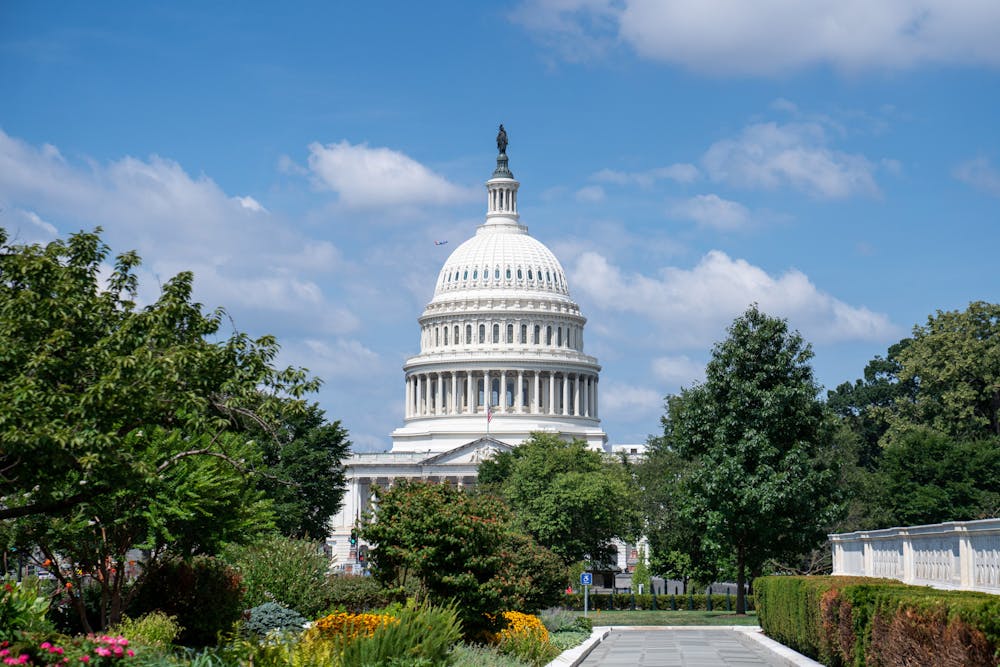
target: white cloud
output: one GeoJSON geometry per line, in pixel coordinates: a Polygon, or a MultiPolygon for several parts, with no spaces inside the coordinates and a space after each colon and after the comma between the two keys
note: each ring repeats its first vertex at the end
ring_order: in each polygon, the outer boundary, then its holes
{"type": "Polygon", "coordinates": [[[289,356],[295,359],[295,363],[306,367],[326,380],[337,379],[361,379],[370,378],[384,371],[384,365],[379,355],[356,340],[340,338],[330,340],[307,339],[291,347],[288,351],[289,356]]]}
{"type": "Polygon", "coordinates": [[[700,173],[697,167],[691,164],[681,163],[676,163],[666,166],[638,172],[625,172],[608,169],[604,169],[594,174],[592,178],[597,181],[622,185],[635,184],[645,188],[651,187],[659,180],[670,180],[684,184],[694,182],[699,177],[700,173]]]}
{"type": "Polygon", "coordinates": [[[779,276],[772,276],[760,268],[716,250],[707,253],[693,269],[666,267],[655,276],[625,273],[597,252],[586,252],[579,256],[573,266],[570,278],[575,290],[582,292],[596,305],[604,310],[637,314],[655,323],[656,337],[661,347],[677,349],[701,347],[721,337],[726,326],[752,303],[757,302],[764,312],[788,318],[792,327],[801,330],[808,339],[820,342],[848,340],[889,340],[900,333],[886,316],[863,307],[851,306],[820,290],[800,271],[791,269],[779,276]]]}
{"type": "Polygon", "coordinates": [[[664,394],[652,388],[631,385],[613,381],[602,381],[600,392],[600,411],[605,414],[613,414],[619,419],[637,419],[643,417],[648,417],[662,414],[664,394]]]}
{"type": "Polygon", "coordinates": [[[249,307],[239,314],[238,325],[245,328],[248,322],[272,328],[267,313],[283,314],[278,324],[309,322],[327,332],[352,330],[359,320],[344,308],[328,302],[318,284],[306,273],[325,261],[335,262],[340,255],[332,244],[304,239],[299,233],[282,224],[251,196],[229,196],[209,177],[192,178],[178,163],[155,155],[146,160],[129,157],[103,164],[90,161],[78,165],[69,161],[52,145],[36,147],[0,131],[0,199],[31,212],[24,218],[50,234],[54,225],[41,219],[57,221],[63,231],[104,226],[106,240],[117,252],[135,247],[144,258],[141,297],[148,301],[155,298],[156,284],[185,269],[195,273],[195,298],[209,306],[223,305],[228,308],[249,307]]]}
{"type": "Polygon", "coordinates": [[[586,203],[598,203],[605,200],[605,190],[600,186],[592,185],[583,187],[576,192],[575,197],[578,201],[586,203]]]}
{"type": "Polygon", "coordinates": [[[365,144],[353,145],[346,141],[325,145],[315,142],[309,145],[308,165],[318,184],[337,193],[341,202],[350,208],[382,208],[404,205],[446,205],[469,200],[479,195],[471,190],[456,185],[401,152],[382,147],[372,148],[365,144]]]}
{"type": "Polygon", "coordinates": [[[655,375],[661,380],[673,388],[690,387],[693,383],[703,381],[705,372],[705,364],[691,359],[685,355],[678,355],[674,356],[664,356],[653,359],[652,368],[655,375]]]}
{"type": "Polygon", "coordinates": [[[1000,172],[986,157],[979,157],[962,163],[953,170],[954,177],[974,187],[995,196],[1000,196],[1000,172]]]}
{"type": "Polygon", "coordinates": [[[615,42],[627,44],[645,58],[704,72],[771,76],[824,64],[847,71],[911,68],[927,64],[1000,66],[1000,4],[992,0],[840,0],[758,0],[752,3],[741,0],[528,0],[515,13],[515,19],[569,60],[592,44],[599,55],[615,42]]]}
{"type": "Polygon", "coordinates": [[[746,127],[738,138],[718,141],[709,148],[701,161],[712,180],[742,187],[772,189],[784,186],[790,186],[822,198],[843,198],[858,194],[878,195],[878,188],[874,179],[875,166],[864,156],[842,152],[829,148],[824,128],[816,123],[793,123],[782,125],[771,122],[754,124],[746,127]]]}
{"type": "Polygon", "coordinates": [[[703,227],[714,228],[720,230],[734,230],[744,227],[750,222],[751,216],[750,211],[740,203],[724,199],[714,194],[696,196],[674,204],[668,209],[671,216],[692,221],[703,227]]]}

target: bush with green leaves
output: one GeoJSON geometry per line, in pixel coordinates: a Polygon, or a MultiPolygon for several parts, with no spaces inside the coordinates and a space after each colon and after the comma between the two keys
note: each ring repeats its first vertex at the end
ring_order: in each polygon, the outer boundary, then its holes
{"type": "Polygon", "coordinates": [[[492,646],[466,644],[461,643],[456,645],[451,654],[451,667],[531,667],[531,663],[523,661],[512,655],[504,655],[500,653],[492,646]]]}
{"type": "Polygon", "coordinates": [[[241,627],[244,633],[252,635],[265,636],[275,631],[281,632],[303,629],[307,619],[294,610],[275,602],[267,602],[251,609],[246,613],[244,622],[241,627]]]}
{"type": "Polygon", "coordinates": [[[268,602],[276,602],[298,611],[308,618],[313,618],[330,605],[327,573],[330,561],[322,552],[318,542],[288,538],[278,535],[272,535],[247,545],[228,545],[223,553],[223,559],[240,573],[245,591],[243,604],[248,608],[255,607],[268,602]]]}
{"type": "Polygon", "coordinates": [[[154,611],[134,619],[124,615],[120,623],[109,629],[109,634],[119,634],[138,644],[155,648],[164,649],[173,644],[176,639],[180,636],[182,629],[175,616],[171,616],[161,611],[154,611]]]}
{"type": "Polygon", "coordinates": [[[380,585],[379,581],[372,577],[348,575],[329,576],[325,588],[326,611],[312,617],[321,617],[338,610],[356,613],[384,607],[397,598],[380,585]]]}
{"type": "Polygon", "coordinates": [[[551,633],[578,628],[576,620],[578,615],[574,612],[566,609],[558,608],[550,608],[539,613],[539,617],[546,628],[551,633]]]}
{"type": "Polygon", "coordinates": [[[158,564],[148,571],[131,613],[138,615],[158,610],[175,617],[183,628],[178,641],[187,646],[206,646],[215,644],[220,634],[229,632],[242,615],[243,610],[242,597],[243,593],[239,573],[219,559],[203,556],[197,556],[189,561],[169,559],[158,564]]]}
{"type": "Polygon", "coordinates": [[[550,643],[554,646],[561,652],[579,645],[589,638],[591,633],[582,629],[578,628],[577,629],[565,630],[550,634],[550,643]]]}
{"type": "Polygon", "coordinates": [[[20,582],[4,579],[0,593],[0,641],[14,641],[22,632],[38,632],[51,629],[51,625],[46,616],[49,606],[49,598],[43,594],[39,580],[33,577],[28,577],[20,582]]]}

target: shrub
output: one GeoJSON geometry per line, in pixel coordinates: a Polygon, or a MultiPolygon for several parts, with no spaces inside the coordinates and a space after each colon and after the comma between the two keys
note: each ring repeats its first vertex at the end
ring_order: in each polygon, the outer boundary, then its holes
{"type": "Polygon", "coordinates": [[[90,667],[106,667],[123,662],[127,664],[137,664],[136,651],[131,647],[128,639],[122,636],[100,635],[80,636],[71,638],[63,636],[55,635],[45,640],[40,639],[22,640],[0,650],[0,654],[5,664],[64,667],[68,664],[83,665],[90,667]]]}
{"type": "Polygon", "coordinates": [[[568,610],[557,608],[552,608],[542,611],[539,615],[539,617],[546,628],[550,633],[577,628],[577,614],[568,610]]]}
{"type": "MultiPolygon", "coordinates": [[[[704,593],[689,595],[680,594],[674,595],[631,594],[623,593],[615,594],[602,593],[589,595],[589,606],[591,610],[628,610],[632,608],[633,597],[636,610],[671,610],[671,599],[678,610],[687,610],[690,603],[692,610],[701,611],[707,610],[707,597],[704,593]]],[[[568,609],[582,611],[584,606],[584,598],[583,593],[564,594],[562,598],[562,606],[568,609]]],[[[727,609],[727,598],[726,594],[712,594],[712,607],[714,611],[723,611],[727,609]]],[[[747,611],[754,611],[756,603],[754,595],[746,595],[747,611]]],[[[736,596],[732,595],[728,599],[731,609],[735,610],[736,596]]]]}
{"type": "Polygon", "coordinates": [[[578,628],[576,629],[559,631],[550,635],[550,643],[554,646],[561,652],[579,645],[589,638],[590,632],[578,628]]]}
{"type": "Polygon", "coordinates": [[[392,596],[372,577],[342,575],[329,577],[325,587],[325,607],[327,614],[339,610],[357,613],[383,607],[392,602],[392,596]]]}
{"type": "Polygon", "coordinates": [[[898,665],[921,664],[961,665],[997,665],[1000,654],[1000,598],[994,595],[964,591],[945,591],[902,584],[896,581],[850,577],[767,577],[754,582],[760,603],[759,619],[764,630],[771,637],[829,665],[898,665]]]}
{"type": "Polygon", "coordinates": [[[268,602],[250,609],[245,615],[245,621],[241,628],[245,633],[260,636],[265,636],[274,631],[302,630],[307,620],[296,611],[278,603],[268,602]]]}
{"type": "Polygon", "coordinates": [[[220,560],[203,556],[197,556],[190,561],[175,559],[165,561],[149,569],[132,611],[133,615],[158,610],[175,617],[183,629],[179,637],[181,643],[188,646],[207,646],[216,643],[219,634],[229,631],[242,614],[242,590],[239,573],[220,560]]]}
{"type": "Polygon", "coordinates": [[[42,594],[40,583],[37,578],[29,577],[20,582],[4,579],[0,591],[0,641],[13,641],[23,632],[36,632],[50,629],[51,625],[46,617],[49,606],[49,598],[42,594]]]}
{"type": "Polygon", "coordinates": [[[153,611],[134,620],[125,615],[120,623],[109,630],[110,633],[119,634],[138,644],[163,649],[171,645],[178,637],[182,630],[175,617],[160,611],[153,611]]]}
{"type": "Polygon", "coordinates": [[[309,618],[313,618],[330,606],[327,573],[330,561],[321,551],[318,543],[306,540],[297,540],[275,535],[245,546],[235,545],[226,546],[222,558],[240,573],[245,591],[243,603],[245,607],[256,607],[268,602],[277,602],[289,608],[296,609],[309,618]]]}
{"type": "Polygon", "coordinates": [[[593,631],[593,619],[589,617],[579,616],[576,620],[576,625],[583,631],[589,633],[593,631]]]}
{"type": "Polygon", "coordinates": [[[452,667],[532,667],[531,663],[523,661],[512,655],[504,655],[498,652],[494,647],[481,645],[472,645],[461,643],[456,645],[451,654],[452,662],[452,667]]]}
{"type": "Polygon", "coordinates": [[[512,655],[533,665],[545,665],[560,653],[559,649],[549,643],[549,633],[542,621],[536,616],[513,611],[507,611],[502,613],[505,624],[504,628],[495,636],[494,640],[499,652],[506,655],[512,655]]]}

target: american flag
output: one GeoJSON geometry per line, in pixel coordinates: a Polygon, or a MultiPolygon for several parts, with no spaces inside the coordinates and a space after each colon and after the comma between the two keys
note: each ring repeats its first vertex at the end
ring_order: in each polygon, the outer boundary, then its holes
{"type": "Polygon", "coordinates": [[[491,422],[493,417],[493,413],[492,406],[488,406],[487,411],[487,422],[489,423],[491,422]]]}

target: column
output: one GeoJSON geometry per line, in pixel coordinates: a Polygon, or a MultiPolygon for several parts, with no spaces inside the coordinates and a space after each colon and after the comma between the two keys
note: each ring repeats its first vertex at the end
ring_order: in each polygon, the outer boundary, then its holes
{"type": "Polygon", "coordinates": [[[532,412],[536,414],[540,412],[540,372],[536,370],[534,373],[534,390],[532,398],[532,412]]]}
{"type": "Polygon", "coordinates": [[[473,374],[470,370],[467,374],[467,381],[466,385],[467,389],[466,398],[466,413],[471,414],[475,412],[475,403],[474,380],[473,374]]]}
{"type": "Polygon", "coordinates": [[[581,415],[581,378],[580,374],[576,374],[575,379],[574,411],[574,415],[579,416],[581,415]]]}
{"type": "Polygon", "coordinates": [[[549,402],[547,414],[556,414],[555,409],[555,373],[550,371],[548,380],[549,384],[549,402]]]}
{"type": "Polygon", "coordinates": [[[591,413],[590,408],[590,375],[584,377],[583,390],[584,394],[583,398],[584,408],[584,416],[590,417],[591,413]]]}
{"type": "Polygon", "coordinates": [[[413,406],[411,403],[413,400],[413,387],[411,386],[410,377],[408,374],[406,377],[406,410],[403,411],[403,416],[409,418],[413,411],[413,406]]]}
{"type": "Polygon", "coordinates": [[[459,405],[457,397],[458,392],[457,379],[457,372],[453,371],[451,373],[451,399],[450,414],[457,414],[459,405]]]}
{"type": "Polygon", "coordinates": [[[523,412],[524,397],[523,392],[523,371],[519,369],[517,376],[517,383],[516,402],[515,413],[519,414],[523,412]]]}
{"type": "Polygon", "coordinates": [[[563,401],[562,414],[564,415],[569,415],[569,379],[568,374],[563,373],[562,388],[563,401]]]}
{"type": "Polygon", "coordinates": [[[437,373],[437,392],[435,404],[435,414],[440,414],[444,412],[444,401],[443,390],[444,386],[443,377],[443,373],[437,373]]]}
{"type": "Polygon", "coordinates": [[[491,403],[491,396],[490,375],[487,369],[484,373],[484,393],[483,400],[484,414],[486,410],[491,403]]]}
{"type": "Polygon", "coordinates": [[[500,378],[500,389],[498,399],[500,412],[506,412],[508,407],[507,402],[507,389],[506,370],[502,370],[500,378]]]}
{"type": "Polygon", "coordinates": [[[422,412],[422,403],[423,393],[422,395],[423,388],[422,375],[418,374],[416,376],[416,400],[415,413],[419,416],[422,412]]]}
{"type": "Polygon", "coordinates": [[[593,403],[594,407],[593,412],[593,418],[599,418],[598,401],[598,383],[599,381],[597,377],[594,378],[593,395],[593,403]]]}
{"type": "Polygon", "coordinates": [[[424,374],[424,401],[423,414],[427,415],[432,414],[432,379],[430,374],[424,374]]]}

